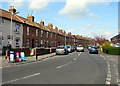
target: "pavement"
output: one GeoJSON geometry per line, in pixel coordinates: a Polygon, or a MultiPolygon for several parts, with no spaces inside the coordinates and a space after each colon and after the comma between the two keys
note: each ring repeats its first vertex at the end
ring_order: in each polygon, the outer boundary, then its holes
{"type": "Polygon", "coordinates": [[[26,61],[18,62],[9,62],[6,58],[5,60],[5,56],[0,56],[0,66],[1,68],[5,67],[9,67],[19,65],[33,62],[40,61],[44,59],[52,57],[56,55],[55,53],[50,53],[52,54],[47,54],[38,56],[37,60],[36,57],[37,56],[32,56],[26,57],[27,60],[26,61]]]}

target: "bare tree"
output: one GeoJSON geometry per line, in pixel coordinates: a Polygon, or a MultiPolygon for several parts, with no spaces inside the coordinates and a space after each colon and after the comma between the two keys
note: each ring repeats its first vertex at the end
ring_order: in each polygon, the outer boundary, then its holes
{"type": "Polygon", "coordinates": [[[109,40],[103,35],[94,35],[94,38],[97,45],[97,42],[100,46],[101,45],[105,42],[109,40]]]}

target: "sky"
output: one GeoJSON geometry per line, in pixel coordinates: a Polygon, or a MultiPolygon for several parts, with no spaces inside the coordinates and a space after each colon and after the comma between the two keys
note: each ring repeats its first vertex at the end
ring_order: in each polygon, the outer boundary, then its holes
{"type": "Polygon", "coordinates": [[[15,7],[19,13],[18,15],[19,15],[25,18],[29,15],[27,14],[32,14],[35,18],[35,22],[38,22],[38,24],[41,20],[45,22],[45,25],[47,25],[50,23],[52,23],[54,27],[56,26],[60,29],[62,29],[67,32],[71,32],[74,35],[82,35],[86,37],[92,37],[92,38],[96,35],[103,35],[107,38],[109,39],[114,36],[118,34],[118,4],[117,0],[113,2],[112,0],[102,0],[98,2],[97,0],[58,0],[51,0],[53,1],[47,0],[32,0],[28,1],[22,0],[2,0],[2,4],[0,7],[1,8],[8,11],[9,7],[11,6],[15,6],[15,7]]]}

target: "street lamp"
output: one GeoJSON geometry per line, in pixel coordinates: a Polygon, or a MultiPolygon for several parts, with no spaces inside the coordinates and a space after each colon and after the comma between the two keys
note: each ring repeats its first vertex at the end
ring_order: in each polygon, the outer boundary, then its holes
{"type": "Polygon", "coordinates": [[[65,38],[65,47],[66,45],[66,32],[64,30],[65,38]]]}
{"type": "Polygon", "coordinates": [[[11,14],[11,20],[10,33],[10,43],[12,46],[12,39],[13,41],[12,32],[12,16],[18,14],[20,12],[14,12],[16,13],[10,12],[11,14]]]}

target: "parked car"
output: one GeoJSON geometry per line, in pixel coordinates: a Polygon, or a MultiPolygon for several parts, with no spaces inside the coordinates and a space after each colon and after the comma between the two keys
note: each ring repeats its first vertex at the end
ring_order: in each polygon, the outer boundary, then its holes
{"type": "Polygon", "coordinates": [[[66,46],[58,46],[56,49],[56,55],[61,54],[68,54],[69,52],[66,46]]]}
{"type": "Polygon", "coordinates": [[[98,54],[98,48],[95,46],[91,47],[91,49],[89,51],[89,53],[94,53],[98,54]]]}
{"type": "Polygon", "coordinates": [[[76,51],[75,50],[74,46],[71,46],[72,52],[76,51]]]}
{"type": "Polygon", "coordinates": [[[68,49],[69,53],[72,52],[72,47],[70,45],[66,45],[67,49],[68,49]]]}
{"type": "Polygon", "coordinates": [[[76,47],[76,50],[77,52],[80,51],[84,52],[84,47],[81,45],[80,45],[76,47]]]}
{"type": "Polygon", "coordinates": [[[89,46],[88,49],[89,51],[91,48],[91,46],[89,46]]]}

